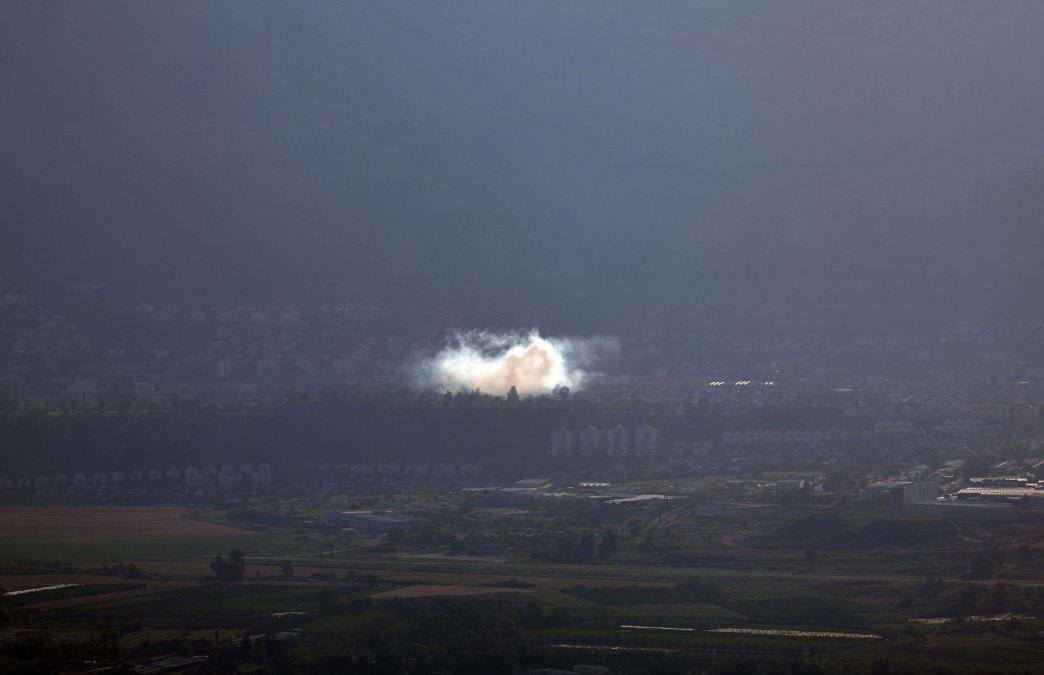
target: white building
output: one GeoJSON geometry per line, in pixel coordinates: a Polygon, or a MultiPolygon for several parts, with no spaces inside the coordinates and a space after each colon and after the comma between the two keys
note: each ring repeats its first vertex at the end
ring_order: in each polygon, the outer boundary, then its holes
{"type": "Polygon", "coordinates": [[[886,480],[870,484],[864,490],[864,495],[874,501],[886,501],[896,506],[901,506],[913,503],[933,502],[938,495],[938,488],[935,480],[886,480]]]}
{"type": "Polygon", "coordinates": [[[634,448],[636,457],[648,457],[656,455],[658,451],[660,439],[660,430],[647,424],[634,430],[634,448]]]}
{"type": "Polygon", "coordinates": [[[601,431],[593,426],[589,426],[580,431],[579,436],[579,454],[582,456],[589,456],[595,454],[601,450],[601,431]]]}
{"type": "Polygon", "coordinates": [[[205,482],[203,475],[195,466],[186,468],[184,474],[185,484],[192,487],[203,487],[205,482]]]}
{"type": "Polygon", "coordinates": [[[254,481],[255,485],[267,485],[271,483],[271,466],[267,463],[261,463],[256,467],[256,471],[254,475],[254,481]]]}
{"type": "Polygon", "coordinates": [[[551,432],[551,457],[571,457],[575,452],[574,433],[570,430],[563,426],[556,429],[551,432]]]}
{"type": "Polygon", "coordinates": [[[238,481],[238,475],[235,469],[230,465],[223,465],[218,478],[219,483],[223,486],[230,486],[235,485],[238,481]]]}
{"type": "Polygon", "coordinates": [[[615,458],[622,457],[629,449],[629,436],[627,430],[619,424],[606,432],[606,445],[609,456],[615,458]]]}

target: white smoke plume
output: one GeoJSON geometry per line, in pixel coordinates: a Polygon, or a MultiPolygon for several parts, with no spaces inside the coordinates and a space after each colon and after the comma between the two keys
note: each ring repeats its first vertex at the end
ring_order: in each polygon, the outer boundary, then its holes
{"type": "Polygon", "coordinates": [[[547,394],[563,386],[578,391],[593,374],[584,369],[593,363],[601,352],[615,348],[616,342],[610,338],[544,338],[534,329],[527,334],[513,333],[500,334],[476,331],[455,335],[444,349],[421,366],[418,380],[423,387],[444,391],[479,390],[484,393],[504,396],[514,385],[521,396],[547,394]]]}

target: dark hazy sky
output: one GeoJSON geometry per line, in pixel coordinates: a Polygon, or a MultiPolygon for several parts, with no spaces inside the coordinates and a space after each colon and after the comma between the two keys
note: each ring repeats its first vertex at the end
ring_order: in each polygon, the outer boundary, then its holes
{"type": "Polygon", "coordinates": [[[478,324],[602,330],[631,325],[698,326],[714,321],[906,321],[918,315],[968,317],[1038,311],[1044,280],[1044,13],[1043,2],[807,2],[372,2],[6,2],[0,10],[0,284],[53,289],[78,281],[103,283],[112,294],[190,302],[380,300],[403,308],[444,307],[478,324]]]}

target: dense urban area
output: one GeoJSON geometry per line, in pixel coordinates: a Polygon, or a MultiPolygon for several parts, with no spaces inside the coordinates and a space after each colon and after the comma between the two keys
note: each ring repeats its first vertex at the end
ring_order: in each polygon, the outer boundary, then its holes
{"type": "Polygon", "coordinates": [[[909,673],[1034,672],[1044,654],[1044,482],[1044,432],[1044,323],[953,324],[866,335],[718,336],[637,330],[602,357],[584,387],[537,396],[425,389],[411,378],[411,364],[438,349],[456,327],[448,317],[410,324],[381,306],[194,307],[106,302],[98,289],[81,287],[62,310],[10,292],[0,302],[0,466],[1,536],[0,664],[7,670],[88,672],[346,672],[909,673]]]}
{"type": "Polygon", "coordinates": [[[0,0],[0,675],[1044,675],[1044,31],[1044,1],[686,0],[679,1],[287,0],[0,0]]]}

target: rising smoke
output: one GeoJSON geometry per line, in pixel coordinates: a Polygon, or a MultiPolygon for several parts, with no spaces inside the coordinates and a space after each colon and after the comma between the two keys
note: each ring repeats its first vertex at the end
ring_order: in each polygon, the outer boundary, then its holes
{"type": "Polygon", "coordinates": [[[444,349],[432,358],[425,360],[417,370],[415,379],[421,387],[444,391],[479,390],[484,393],[504,395],[514,386],[521,395],[547,394],[561,387],[577,390],[583,387],[592,374],[587,370],[602,352],[615,349],[616,341],[610,338],[544,338],[534,329],[527,333],[492,333],[476,331],[455,335],[444,349]]]}

